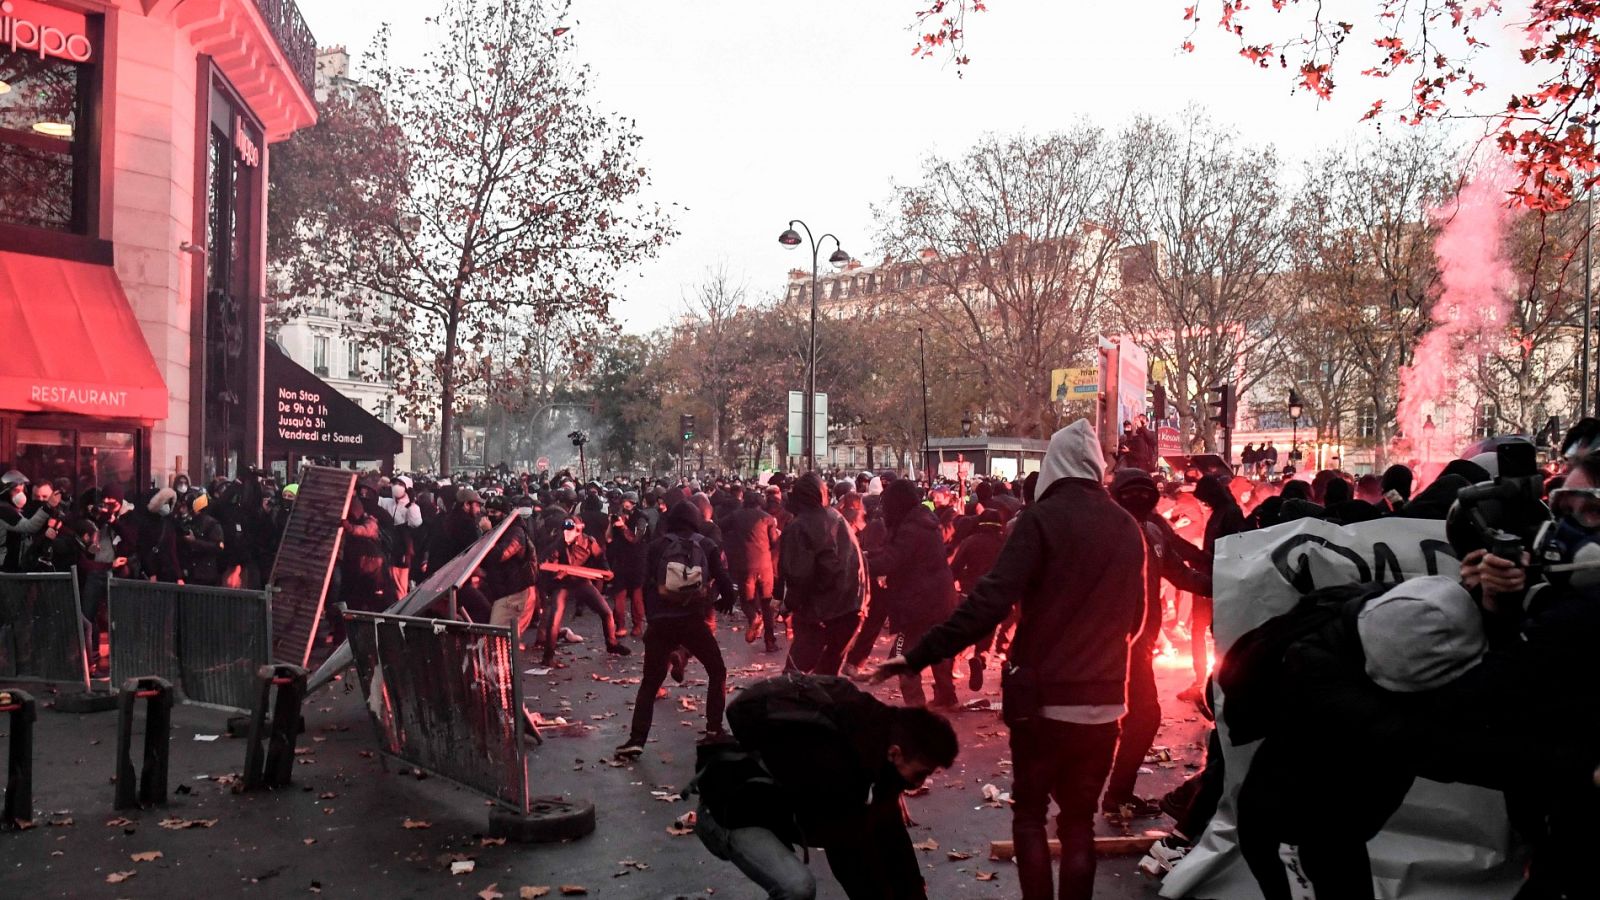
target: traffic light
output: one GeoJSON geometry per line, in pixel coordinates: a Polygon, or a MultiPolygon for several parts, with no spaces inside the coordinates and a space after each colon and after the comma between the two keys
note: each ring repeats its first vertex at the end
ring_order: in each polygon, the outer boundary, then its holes
{"type": "Polygon", "coordinates": [[[1159,383],[1152,387],[1152,406],[1153,418],[1158,421],[1165,421],[1167,417],[1167,395],[1165,387],[1159,383]]]}
{"type": "Polygon", "coordinates": [[[1218,396],[1217,400],[1210,401],[1209,405],[1217,410],[1216,414],[1211,417],[1211,421],[1230,431],[1234,428],[1236,417],[1236,398],[1234,386],[1230,383],[1226,383],[1210,387],[1208,392],[1215,392],[1218,396]]]}
{"type": "Polygon", "coordinates": [[[682,436],[682,440],[685,444],[694,438],[695,418],[693,414],[680,414],[680,429],[682,436]]]}

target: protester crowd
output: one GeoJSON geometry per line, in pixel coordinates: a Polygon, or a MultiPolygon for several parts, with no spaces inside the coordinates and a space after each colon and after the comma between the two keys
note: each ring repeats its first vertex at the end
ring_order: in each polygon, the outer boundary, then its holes
{"type": "MultiPolygon", "coordinates": [[[[1161,799],[1138,796],[1135,783],[1162,720],[1153,661],[1187,643],[1196,680],[1180,697],[1208,715],[1220,684],[1230,741],[1260,743],[1237,800],[1242,854],[1269,900],[1293,897],[1279,845],[1297,847],[1302,873],[1325,899],[1373,896],[1366,848],[1418,777],[1502,790],[1532,858],[1522,898],[1581,897],[1600,751],[1589,732],[1581,665],[1600,625],[1600,544],[1600,421],[1585,420],[1569,434],[1554,477],[1531,468],[1531,445],[1452,461],[1424,487],[1405,465],[1356,479],[1338,470],[1278,480],[1275,448],[1254,449],[1240,474],[1161,473],[1143,423],[1126,434],[1110,472],[1092,428],[1080,421],[1054,434],[1040,470],[1024,480],[923,485],[893,473],[636,481],[485,473],[468,483],[367,473],[359,478],[329,599],[355,610],[381,610],[510,518],[455,600],[461,618],[511,627],[547,668],[567,666],[561,645],[595,639],[616,656],[643,649],[644,667],[622,760],[644,753],[660,688],[696,661],[707,675],[706,725],[695,775],[701,840],[777,897],[812,897],[816,881],[794,847],[821,847],[849,897],[925,897],[897,798],[955,759],[960,744],[946,715],[961,708],[954,662],[964,658],[967,690],[980,691],[997,658],[1014,767],[1014,839],[1024,898],[1093,896],[1095,815],[1124,821],[1170,815],[1175,827],[1140,866],[1154,876],[1169,870],[1204,831],[1223,794],[1222,734],[1214,729],[1202,771],[1161,799]],[[1309,518],[1346,526],[1385,518],[1444,519],[1461,570],[1402,582],[1326,586],[1238,641],[1212,677],[1206,653],[1218,543],[1231,535],[1309,518]],[[747,687],[730,707],[718,616],[735,618],[746,641],[786,655],[785,676],[747,687]],[[902,707],[889,707],[851,683],[897,679],[902,707]],[[1058,806],[1059,893],[1045,828],[1050,802],[1058,806]],[[893,636],[880,666],[869,662],[883,633],[893,636]]],[[[259,587],[268,575],[298,490],[254,471],[199,488],[184,478],[132,499],[116,486],[72,496],[69,484],[32,484],[15,469],[3,475],[4,572],[77,570],[90,629],[102,628],[105,575],[210,586],[259,587]]],[[[341,617],[330,615],[328,641],[340,640],[341,617]]]]}

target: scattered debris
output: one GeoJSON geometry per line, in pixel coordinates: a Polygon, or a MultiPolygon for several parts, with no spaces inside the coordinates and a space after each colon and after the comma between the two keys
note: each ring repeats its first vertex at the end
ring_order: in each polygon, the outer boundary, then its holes
{"type": "Polygon", "coordinates": [[[930,838],[927,840],[913,844],[914,849],[925,851],[934,851],[938,850],[940,846],[936,839],[930,838]]]}
{"type": "Polygon", "coordinates": [[[548,896],[551,890],[548,886],[522,886],[519,890],[519,900],[535,900],[548,896]]]}
{"type": "Polygon", "coordinates": [[[107,884],[119,884],[138,874],[134,869],[129,871],[115,872],[108,875],[105,880],[107,884]]]}
{"type": "Polygon", "coordinates": [[[449,872],[453,875],[458,875],[471,873],[475,868],[475,861],[470,859],[452,861],[449,872]]]}
{"type": "Polygon", "coordinates": [[[956,850],[949,850],[946,855],[949,860],[954,861],[961,861],[971,859],[972,854],[956,850]]]}
{"type": "Polygon", "coordinates": [[[989,872],[981,870],[977,870],[975,874],[976,880],[985,882],[997,880],[997,873],[993,872],[989,872]]]}
{"type": "Polygon", "coordinates": [[[134,862],[150,862],[163,857],[162,851],[148,851],[130,854],[130,859],[134,862]]]}
{"type": "Polygon", "coordinates": [[[497,890],[498,886],[497,883],[488,886],[477,894],[480,900],[501,900],[505,895],[497,890]]]}
{"type": "Polygon", "coordinates": [[[410,830],[421,829],[427,829],[432,827],[430,822],[423,820],[417,820],[406,818],[403,823],[403,828],[410,830]]]}
{"type": "Polygon", "coordinates": [[[210,828],[217,824],[218,819],[198,819],[168,818],[160,821],[160,827],[171,830],[180,830],[192,828],[210,828]]]}
{"type": "Polygon", "coordinates": [[[220,737],[220,735],[214,734],[197,734],[194,735],[194,741],[201,742],[212,742],[217,741],[220,737]]]}
{"type": "Polygon", "coordinates": [[[685,836],[693,833],[697,820],[696,811],[689,811],[676,819],[673,824],[666,829],[669,834],[675,836],[685,836]]]}

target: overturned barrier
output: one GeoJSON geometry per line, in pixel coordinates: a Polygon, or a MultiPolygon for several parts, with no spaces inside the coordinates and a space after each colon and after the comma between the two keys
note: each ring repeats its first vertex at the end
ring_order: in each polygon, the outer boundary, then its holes
{"type": "MultiPolygon", "coordinates": [[[[455,609],[455,592],[463,586],[514,520],[508,516],[459,555],[435,570],[404,597],[385,611],[383,615],[398,616],[418,616],[441,601],[447,604],[449,610],[439,610],[449,618],[453,618],[455,609]]],[[[308,691],[315,691],[353,663],[350,646],[348,642],[338,646],[308,680],[308,691]]]]}
{"type": "Polygon", "coordinates": [[[447,621],[345,611],[346,630],[366,702],[384,754],[478,792],[520,815],[529,811],[529,784],[521,737],[523,726],[522,695],[516,645],[509,628],[447,621]]]}
{"type": "Polygon", "coordinates": [[[0,575],[0,680],[80,685],[87,691],[90,683],[81,606],[75,570],[69,573],[14,574],[0,575]]]}
{"type": "Polygon", "coordinates": [[[156,675],[170,682],[183,702],[226,710],[248,712],[253,709],[259,689],[258,670],[269,662],[271,604],[265,592],[113,579],[108,592],[112,682],[117,685],[131,678],[156,675]]]}

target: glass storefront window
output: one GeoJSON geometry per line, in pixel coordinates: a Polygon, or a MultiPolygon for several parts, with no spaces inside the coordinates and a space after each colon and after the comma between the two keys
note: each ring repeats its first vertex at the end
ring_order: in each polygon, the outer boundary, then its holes
{"type": "Polygon", "coordinates": [[[21,52],[0,52],[0,147],[0,223],[82,233],[86,228],[84,170],[86,114],[83,97],[88,67],[67,61],[21,52]]]}
{"type": "Polygon", "coordinates": [[[139,442],[135,431],[82,430],[28,427],[19,427],[17,431],[15,467],[35,483],[65,478],[72,484],[75,497],[92,488],[102,488],[114,483],[123,485],[131,497],[136,488],[139,442]]]}

